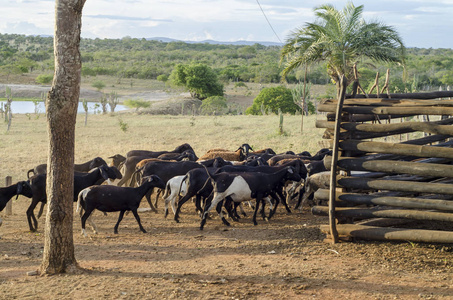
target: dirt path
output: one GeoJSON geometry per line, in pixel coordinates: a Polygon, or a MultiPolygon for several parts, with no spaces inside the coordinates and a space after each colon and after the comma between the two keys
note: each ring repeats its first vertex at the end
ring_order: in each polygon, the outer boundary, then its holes
{"type": "Polygon", "coordinates": [[[82,298],[99,299],[335,299],[453,299],[452,247],[405,243],[354,242],[333,245],[322,242],[324,236],[318,229],[320,224],[326,224],[326,218],[312,215],[308,212],[287,214],[282,208],[268,223],[260,219],[258,226],[252,226],[250,214],[228,228],[216,217],[208,221],[203,231],[198,230],[199,218],[194,212],[193,204],[187,203],[181,216],[181,223],[175,223],[172,218],[164,219],[163,214],[141,213],[142,222],[148,234],[141,233],[132,215],[126,216],[120,225],[118,236],[112,233],[117,216],[114,212],[105,217],[98,213],[94,216],[99,228],[99,234],[85,238],[80,235],[80,219],[76,217],[74,223],[74,236],[76,257],[82,270],[76,273],[48,277],[36,276],[27,276],[26,272],[35,270],[39,267],[43,248],[43,217],[37,233],[30,233],[26,222],[25,211],[29,203],[27,198],[19,198],[14,204],[14,215],[6,217],[0,230],[0,299],[78,299],[82,298]]]}

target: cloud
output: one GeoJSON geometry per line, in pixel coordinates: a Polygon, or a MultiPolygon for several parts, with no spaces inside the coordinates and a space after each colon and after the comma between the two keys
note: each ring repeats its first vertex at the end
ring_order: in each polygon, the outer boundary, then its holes
{"type": "Polygon", "coordinates": [[[173,22],[172,20],[168,19],[156,19],[144,17],[131,17],[127,16],[109,15],[84,15],[85,18],[103,19],[118,20],[137,21],[146,21],[165,22],[173,22]]]}

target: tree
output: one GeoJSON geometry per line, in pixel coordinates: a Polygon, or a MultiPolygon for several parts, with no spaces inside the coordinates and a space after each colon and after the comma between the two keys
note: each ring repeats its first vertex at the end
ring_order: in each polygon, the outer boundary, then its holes
{"type": "Polygon", "coordinates": [[[201,111],[205,114],[215,114],[220,115],[224,113],[228,110],[227,100],[224,97],[220,96],[211,96],[213,97],[209,97],[203,101],[201,107],[201,111]]]}
{"type": "Polygon", "coordinates": [[[194,64],[186,65],[178,64],[171,73],[170,77],[173,84],[186,87],[189,91],[192,97],[202,100],[212,96],[223,96],[223,85],[219,82],[216,74],[210,67],[205,64],[194,64]]]}
{"type": "Polygon", "coordinates": [[[94,81],[91,86],[95,88],[99,91],[100,91],[105,87],[105,83],[103,81],[99,80],[95,81],[94,81]]]}
{"type": "Polygon", "coordinates": [[[246,114],[250,114],[255,115],[263,114],[263,111],[270,111],[277,114],[280,108],[282,113],[289,113],[294,114],[298,110],[298,106],[294,103],[292,94],[290,89],[283,86],[274,87],[266,88],[262,89],[258,96],[254,100],[252,106],[246,109],[246,114]]]}
{"type": "Polygon", "coordinates": [[[47,184],[46,188],[48,205],[47,209],[43,258],[40,268],[42,274],[54,274],[70,271],[77,267],[74,251],[73,234],[73,190],[74,180],[73,171],[74,159],[75,127],[80,90],[81,72],[81,57],[79,53],[82,10],[86,0],[55,0],[55,28],[54,37],[55,71],[51,89],[47,94],[46,105],[47,128],[49,139],[47,170],[47,184]]]}
{"type": "Polygon", "coordinates": [[[285,67],[281,75],[283,79],[293,70],[300,66],[304,66],[323,61],[327,62],[328,74],[337,86],[337,92],[340,88],[340,76],[345,75],[348,86],[353,80],[353,66],[363,58],[369,58],[374,61],[380,62],[399,63],[404,63],[405,48],[401,39],[398,34],[392,27],[375,22],[366,23],[361,17],[363,10],[363,5],[356,7],[350,2],[340,11],[328,4],[322,5],[314,9],[317,20],[313,23],[306,23],[304,27],[297,29],[290,34],[280,53],[280,62],[286,60],[285,67]]]}
{"type": "Polygon", "coordinates": [[[37,82],[35,83],[44,84],[48,84],[52,82],[53,78],[53,74],[40,74],[42,75],[38,75],[35,80],[37,82]]]}

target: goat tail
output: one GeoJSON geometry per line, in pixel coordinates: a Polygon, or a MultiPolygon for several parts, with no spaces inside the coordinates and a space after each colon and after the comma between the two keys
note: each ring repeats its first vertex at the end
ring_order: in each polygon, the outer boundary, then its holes
{"type": "Polygon", "coordinates": [[[165,190],[163,195],[162,196],[165,200],[168,197],[171,192],[170,182],[168,181],[166,184],[165,190]]]}
{"type": "Polygon", "coordinates": [[[140,185],[139,180],[141,180],[143,174],[142,173],[142,169],[143,171],[144,167],[139,167],[141,168],[136,169],[131,176],[131,180],[130,185],[132,187],[134,187],[134,183],[138,186],[140,185]]]}
{"type": "Polygon", "coordinates": [[[80,191],[78,195],[78,199],[77,203],[76,212],[80,212],[80,216],[82,213],[82,209],[84,209],[85,203],[84,198],[85,200],[86,196],[91,189],[90,188],[86,188],[81,191],[80,191]]]}

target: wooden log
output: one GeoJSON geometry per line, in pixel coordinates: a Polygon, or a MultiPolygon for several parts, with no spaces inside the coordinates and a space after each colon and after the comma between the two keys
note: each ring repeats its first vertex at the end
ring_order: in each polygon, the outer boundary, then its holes
{"type": "MultiPolygon", "coordinates": [[[[4,209],[5,213],[5,215],[12,215],[12,198],[6,205],[4,209]]],[[[5,179],[5,185],[8,186],[12,185],[12,178],[11,176],[7,176],[5,179]]]]}
{"type": "MultiPolygon", "coordinates": [[[[405,117],[411,117],[415,115],[406,115],[408,114],[400,115],[384,115],[376,114],[372,115],[368,114],[343,114],[341,120],[344,122],[364,122],[373,121],[386,120],[397,119],[405,117]]],[[[335,121],[335,113],[328,113],[326,117],[328,121],[335,121]]]]}
{"type": "Polygon", "coordinates": [[[348,177],[344,178],[340,178],[338,181],[338,184],[346,188],[350,188],[362,190],[385,190],[396,191],[409,192],[422,193],[445,194],[453,194],[453,187],[451,184],[435,183],[427,183],[413,182],[394,180],[385,180],[362,178],[355,178],[348,177]]]}
{"type": "MultiPolygon", "coordinates": [[[[412,106],[400,107],[388,107],[380,106],[376,107],[368,106],[370,107],[365,106],[357,107],[347,106],[343,108],[344,112],[351,114],[368,114],[389,115],[396,114],[405,116],[414,115],[453,115],[453,107],[435,107],[431,106],[427,107],[416,107],[412,106]]],[[[331,112],[335,111],[336,106],[327,104],[318,104],[318,112],[331,112]]]]}
{"type": "Polygon", "coordinates": [[[453,165],[436,164],[432,164],[402,161],[384,160],[374,160],[348,159],[345,158],[338,161],[338,167],[346,170],[355,171],[368,171],[392,173],[401,173],[414,175],[438,177],[446,177],[453,178],[453,165]]]}
{"type": "MultiPolygon", "coordinates": [[[[349,202],[358,205],[377,205],[408,208],[427,209],[446,211],[453,211],[453,202],[448,200],[430,199],[425,199],[410,197],[389,197],[363,194],[345,193],[337,192],[336,200],[342,203],[349,202]]],[[[327,189],[319,189],[314,196],[316,200],[325,200],[328,198],[327,189]]]]}
{"type": "MultiPolygon", "coordinates": [[[[396,99],[374,98],[351,98],[345,100],[344,103],[345,106],[386,106],[390,107],[407,106],[453,106],[453,100],[426,100],[420,101],[420,99],[396,99]]],[[[337,99],[328,99],[324,101],[323,100],[322,104],[331,105],[337,105],[337,99]]]]}
{"type": "MultiPolygon", "coordinates": [[[[383,218],[399,218],[417,220],[438,221],[449,222],[453,222],[453,214],[449,213],[424,211],[399,209],[374,209],[352,208],[348,208],[338,207],[335,212],[337,217],[341,217],[358,219],[383,218]]],[[[328,208],[324,206],[314,206],[312,209],[312,214],[324,216],[328,215],[328,208]]]]}
{"type": "MultiPolygon", "coordinates": [[[[446,135],[432,135],[417,139],[409,140],[398,144],[424,145],[442,141],[450,137],[446,135]]],[[[371,159],[380,160],[384,160],[388,159],[397,160],[413,160],[416,158],[413,156],[404,156],[392,154],[370,154],[362,157],[362,158],[368,160],[373,160],[371,159]]],[[[447,147],[452,145],[452,140],[447,142],[434,145],[432,147],[447,147]]],[[[326,141],[329,142],[329,147],[331,148],[331,141],[326,141]]],[[[361,152],[364,154],[367,152],[361,152]]],[[[433,159],[439,159],[438,157],[433,159]]]]}
{"type": "Polygon", "coordinates": [[[448,135],[453,136],[453,128],[449,125],[453,124],[453,118],[446,119],[434,122],[407,122],[387,124],[370,124],[348,123],[342,123],[340,128],[350,131],[358,131],[374,133],[386,133],[390,135],[398,134],[402,132],[414,132],[419,131],[434,134],[448,135]]]}
{"type": "MultiPolygon", "coordinates": [[[[420,229],[394,228],[385,228],[370,226],[347,224],[338,224],[337,227],[339,234],[343,235],[352,236],[352,237],[366,240],[391,241],[406,241],[428,243],[446,243],[448,244],[453,243],[453,232],[447,231],[426,230],[420,229]]],[[[321,225],[320,228],[322,232],[329,234],[329,227],[326,225],[321,225]]]]}
{"type": "MultiPolygon", "coordinates": [[[[408,93],[400,93],[382,94],[379,96],[375,94],[369,94],[366,96],[361,94],[357,94],[354,98],[381,98],[404,99],[420,99],[418,100],[433,99],[442,98],[453,97],[453,91],[438,91],[434,92],[430,92],[408,93]]],[[[350,95],[346,95],[346,98],[350,98],[350,95]]]]}
{"type": "Polygon", "coordinates": [[[444,158],[453,159],[453,149],[444,147],[426,146],[413,145],[405,144],[394,143],[376,142],[371,142],[356,140],[347,140],[339,143],[341,149],[345,150],[356,151],[362,151],[372,153],[382,153],[402,155],[412,156],[419,157],[429,157],[444,158]]]}

